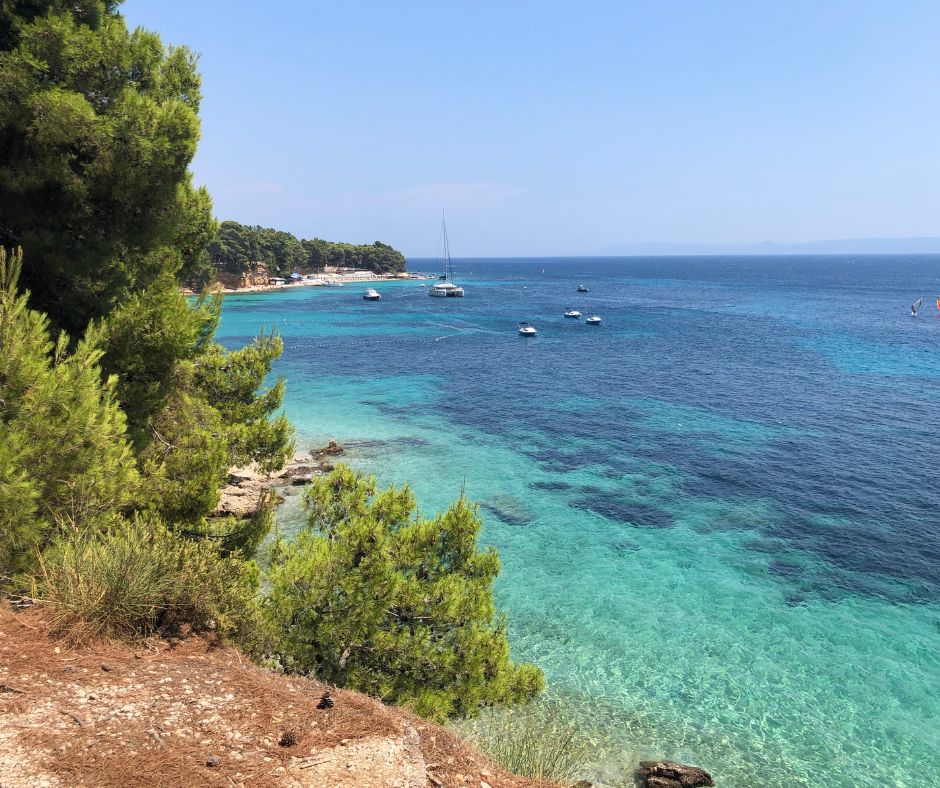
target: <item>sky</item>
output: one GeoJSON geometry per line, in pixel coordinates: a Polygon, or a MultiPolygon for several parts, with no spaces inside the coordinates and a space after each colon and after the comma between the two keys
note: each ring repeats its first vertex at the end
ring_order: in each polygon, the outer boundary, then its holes
{"type": "Polygon", "coordinates": [[[281,0],[273,5],[238,0],[127,0],[121,8],[130,26],[155,30],[167,42],[197,51],[203,80],[202,139],[193,167],[196,182],[209,187],[218,217],[288,230],[300,236],[357,242],[382,240],[415,257],[436,255],[443,210],[454,256],[506,256],[590,254],[638,243],[729,244],[846,238],[940,236],[940,3],[935,0],[768,0],[518,1],[454,0],[380,2],[281,0]]]}

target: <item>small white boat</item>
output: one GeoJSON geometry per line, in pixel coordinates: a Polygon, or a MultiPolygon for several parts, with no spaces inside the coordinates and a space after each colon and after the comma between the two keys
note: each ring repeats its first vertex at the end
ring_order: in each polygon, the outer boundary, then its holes
{"type": "Polygon", "coordinates": [[[579,285],[577,288],[577,292],[581,293],[585,292],[589,292],[587,287],[583,285],[579,285]]]}
{"type": "Polygon", "coordinates": [[[581,312],[570,307],[565,310],[564,317],[566,318],[577,319],[581,319],[581,312]]]}
{"type": "Polygon", "coordinates": [[[593,315],[586,319],[586,323],[590,325],[599,325],[603,322],[600,316],[593,315]]]}
{"type": "Polygon", "coordinates": [[[533,337],[537,335],[537,330],[527,322],[520,322],[518,332],[521,335],[525,337],[533,337]]]}
{"type": "Polygon", "coordinates": [[[363,295],[364,300],[376,301],[381,299],[381,295],[378,291],[373,288],[368,288],[363,295]]]}

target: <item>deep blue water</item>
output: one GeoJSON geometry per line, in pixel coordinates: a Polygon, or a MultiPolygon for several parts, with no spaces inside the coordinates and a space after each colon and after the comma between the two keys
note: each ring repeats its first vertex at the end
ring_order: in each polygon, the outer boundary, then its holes
{"type": "MultiPolygon", "coordinates": [[[[455,261],[465,299],[432,299],[415,283],[382,284],[383,301],[365,303],[357,286],[238,296],[226,300],[221,336],[228,345],[246,342],[262,325],[279,328],[286,346],[278,371],[288,377],[287,411],[298,427],[302,449],[332,436],[352,444],[349,460],[388,483],[410,481],[426,511],[444,507],[462,488],[482,503],[486,541],[497,546],[504,562],[497,598],[509,615],[514,654],[544,666],[555,698],[570,706],[596,738],[596,768],[613,778],[643,753],[700,762],[726,785],[924,785],[925,773],[940,784],[940,492],[935,456],[940,448],[940,314],[932,302],[940,292],[940,256],[554,259],[455,261]],[[604,317],[600,328],[561,317],[568,305],[604,317]],[[535,340],[515,334],[520,319],[539,328],[535,340]],[[915,320],[909,306],[920,295],[927,302],[915,320]]],[[[288,504],[281,516],[289,528],[297,510],[288,504]]]]}

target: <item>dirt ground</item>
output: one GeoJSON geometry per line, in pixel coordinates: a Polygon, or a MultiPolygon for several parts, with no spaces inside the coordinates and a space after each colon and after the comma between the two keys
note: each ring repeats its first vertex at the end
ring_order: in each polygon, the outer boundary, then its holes
{"type": "Polygon", "coordinates": [[[230,647],[218,647],[196,636],[176,641],[153,640],[138,644],[100,643],[75,649],[47,637],[40,611],[13,612],[4,606],[0,613],[0,788],[29,786],[309,786],[328,788],[536,788],[537,782],[508,774],[446,729],[353,692],[338,690],[308,679],[284,677],[254,665],[230,647]]]}

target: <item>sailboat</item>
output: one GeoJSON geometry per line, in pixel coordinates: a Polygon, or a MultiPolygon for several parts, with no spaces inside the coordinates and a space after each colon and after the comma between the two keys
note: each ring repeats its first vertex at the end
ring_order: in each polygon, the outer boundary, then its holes
{"type": "Polygon", "coordinates": [[[429,296],[436,297],[464,297],[464,289],[458,286],[453,283],[453,268],[451,263],[449,245],[446,227],[446,223],[442,213],[442,227],[441,234],[443,253],[444,273],[440,278],[443,280],[433,285],[428,292],[429,296]]]}
{"type": "MultiPolygon", "coordinates": [[[[916,316],[918,311],[923,304],[924,298],[920,298],[912,304],[911,309],[911,316],[916,316]]],[[[938,309],[940,309],[940,304],[938,304],[938,309]]]]}

